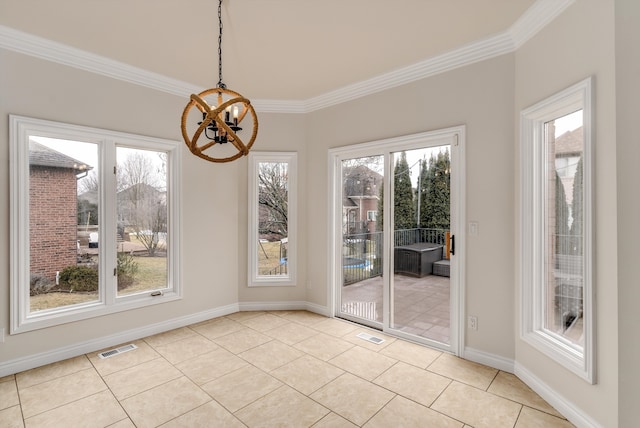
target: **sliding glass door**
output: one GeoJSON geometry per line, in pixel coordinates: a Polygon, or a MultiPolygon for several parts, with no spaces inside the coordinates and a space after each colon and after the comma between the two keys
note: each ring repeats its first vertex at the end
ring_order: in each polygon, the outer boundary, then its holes
{"type": "Polygon", "coordinates": [[[342,215],[340,238],[341,245],[340,274],[340,312],[342,316],[369,325],[381,328],[383,320],[383,251],[382,210],[383,206],[382,201],[384,166],[384,155],[373,155],[340,160],[341,200],[342,215]]]}
{"type": "Polygon", "coordinates": [[[393,204],[392,241],[393,275],[391,275],[389,328],[401,332],[449,345],[450,341],[450,264],[451,260],[450,245],[451,226],[450,217],[450,176],[451,172],[450,145],[444,145],[392,152],[393,172],[392,196],[393,204]]]}
{"type": "Polygon", "coordinates": [[[395,335],[456,352],[460,335],[458,315],[461,311],[459,272],[460,252],[455,249],[455,232],[460,222],[460,171],[456,171],[460,158],[460,140],[465,128],[451,129],[333,150],[333,233],[335,309],[336,316],[360,323],[395,335]]]}

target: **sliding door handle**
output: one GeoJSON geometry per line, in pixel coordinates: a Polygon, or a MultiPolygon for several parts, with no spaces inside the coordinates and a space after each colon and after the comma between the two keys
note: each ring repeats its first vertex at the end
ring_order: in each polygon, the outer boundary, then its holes
{"type": "Polygon", "coordinates": [[[450,253],[451,255],[455,255],[455,235],[451,235],[450,239],[451,241],[450,253]]]}

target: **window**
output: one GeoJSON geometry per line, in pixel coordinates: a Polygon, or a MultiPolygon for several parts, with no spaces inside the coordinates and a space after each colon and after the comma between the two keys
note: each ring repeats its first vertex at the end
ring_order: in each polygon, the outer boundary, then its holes
{"type": "Polygon", "coordinates": [[[373,222],[375,222],[377,219],[377,211],[372,210],[368,210],[367,213],[367,220],[373,222]]]}
{"type": "Polygon", "coordinates": [[[249,157],[249,223],[248,227],[249,277],[249,286],[282,285],[295,285],[296,276],[296,194],[297,154],[292,152],[276,152],[268,153],[250,152],[249,157]]]}
{"type": "Polygon", "coordinates": [[[176,142],[11,115],[11,252],[12,334],[162,302],[179,298],[179,195],[177,178],[179,174],[180,152],[176,142]]]}
{"type": "Polygon", "coordinates": [[[588,381],[595,383],[594,350],[594,327],[592,269],[592,219],[593,189],[592,180],[591,79],[587,79],[523,111],[521,117],[521,242],[522,336],[524,340],[588,381]]]}

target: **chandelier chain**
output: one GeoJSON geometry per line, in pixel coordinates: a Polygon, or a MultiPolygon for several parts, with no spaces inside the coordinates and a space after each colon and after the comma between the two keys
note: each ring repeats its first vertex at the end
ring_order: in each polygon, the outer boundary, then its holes
{"type": "Polygon", "coordinates": [[[218,69],[219,79],[217,86],[224,89],[226,86],[222,80],[222,36],[223,32],[222,13],[222,0],[219,0],[218,15],[219,26],[218,45],[218,59],[219,65],[218,69]]]}

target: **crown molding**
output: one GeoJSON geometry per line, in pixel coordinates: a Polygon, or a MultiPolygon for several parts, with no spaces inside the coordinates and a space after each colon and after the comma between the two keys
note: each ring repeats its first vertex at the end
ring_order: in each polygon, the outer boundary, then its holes
{"type": "Polygon", "coordinates": [[[318,110],[359,98],[429,77],[471,64],[513,52],[523,45],[572,4],[576,0],[537,0],[507,31],[469,44],[462,47],[417,63],[370,79],[340,88],[307,100],[305,104],[307,112],[318,110]]]}
{"type": "Polygon", "coordinates": [[[507,33],[502,33],[431,58],[409,66],[340,88],[307,100],[306,105],[307,111],[313,111],[339,104],[406,84],[478,62],[514,51],[514,45],[507,33]]]}
{"type": "MultiPolygon", "coordinates": [[[[257,111],[267,113],[307,113],[343,103],[482,61],[515,51],[524,44],[572,4],[576,0],[537,0],[507,31],[414,64],[304,100],[278,100],[260,99],[251,101],[257,111]]],[[[0,48],[31,56],[166,93],[182,97],[201,92],[201,87],[79,49],[30,34],[8,27],[0,25],[0,48]]]]}
{"type": "Polygon", "coordinates": [[[295,113],[299,114],[308,112],[305,101],[301,100],[281,100],[259,99],[250,100],[251,102],[257,112],[266,113],[295,113]]]}
{"type": "Polygon", "coordinates": [[[192,93],[198,93],[203,90],[194,85],[174,79],[118,61],[47,39],[0,25],[0,48],[5,49],[52,62],[123,81],[178,96],[187,97],[192,93]]]}
{"type": "Polygon", "coordinates": [[[537,0],[511,27],[507,32],[513,41],[516,50],[518,49],[556,18],[576,0],[537,0]]]}

